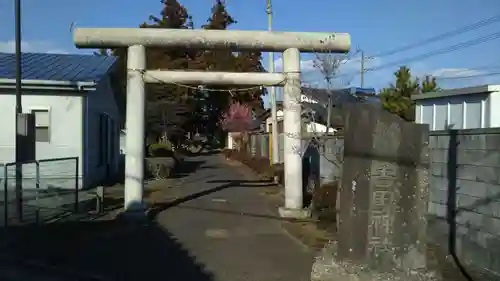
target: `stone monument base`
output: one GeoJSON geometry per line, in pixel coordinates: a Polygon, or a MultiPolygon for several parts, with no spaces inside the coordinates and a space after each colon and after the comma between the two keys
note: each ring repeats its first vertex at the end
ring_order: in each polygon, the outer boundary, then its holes
{"type": "Polygon", "coordinates": [[[370,268],[369,266],[347,261],[342,261],[337,258],[336,253],[337,249],[335,243],[328,243],[323,249],[320,254],[316,259],[313,265],[311,275],[311,281],[438,281],[442,280],[436,273],[426,269],[410,270],[404,271],[395,267],[392,271],[381,272],[374,268],[370,268]]]}

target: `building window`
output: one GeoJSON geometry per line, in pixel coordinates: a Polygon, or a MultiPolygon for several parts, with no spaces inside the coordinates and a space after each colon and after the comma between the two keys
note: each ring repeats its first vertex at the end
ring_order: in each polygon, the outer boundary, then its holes
{"type": "Polygon", "coordinates": [[[35,138],[36,142],[50,142],[50,117],[49,110],[32,110],[31,113],[34,114],[35,118],[35,138]]]}

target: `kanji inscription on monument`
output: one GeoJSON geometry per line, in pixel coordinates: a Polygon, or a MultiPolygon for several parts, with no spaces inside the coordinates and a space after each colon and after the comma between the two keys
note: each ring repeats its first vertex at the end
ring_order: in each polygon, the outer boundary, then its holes
{"type": "Polygon", "coordinates": [[[377,255],[377,250],[390,248],[390,238],[396,204],[395,203],[395,197],[398,185],[396,181],[397,177],[397,166],[392,163],[380,161],[373,161],[371,170],[370,183],[371,197],[369,210],[370,218],[368,232],[368,250],[377,255]]]}

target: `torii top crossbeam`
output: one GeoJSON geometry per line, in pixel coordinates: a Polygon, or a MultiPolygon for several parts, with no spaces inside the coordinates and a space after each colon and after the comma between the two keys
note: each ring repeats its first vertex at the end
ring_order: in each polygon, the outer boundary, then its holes
{"type": "Polygon", "coordinates": [[[344,53],[350,51],[350,35],[346,33],[300,32],[279,32],[257,31],[224,30],[180,29],[126,28],[77,28],[74,33],[74,43],[79,48],[107,48],[126,47],[136,45],[142,45],[146,47],[155,47],[172,48],[179,47],[186,48],[209,49],[252,50],[281,52],[290,48],[298,48],[301,52],[336,53],[344,53]]]}

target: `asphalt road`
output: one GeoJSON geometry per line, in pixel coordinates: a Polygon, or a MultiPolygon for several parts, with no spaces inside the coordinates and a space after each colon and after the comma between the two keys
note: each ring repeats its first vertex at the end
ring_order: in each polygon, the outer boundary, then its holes
{"type": "Polygon", "coordinates": [[[88,221],[73,221],[37,226],[27,226],[16,228],[10,234],[19,238],[16,243],[0,251],[0,280],[95,280],[118,281],[136,280],[203,281],[309,281],[313,260],[313,254],[285,233],[276,212],[272,211],[261,194],[263,182],[244,177],[233,167],[227,165],[223,158],[217,154],[187,158],[181,173],[163,183],[154,194],[148,194],[157,203],[150,213],[150,220],[140,224],[130,224],[130,220],[88,221]]]}
{"type": "Polygon", "coordinates": [[[178,198],[173,206],[158,213],[156,219],[159,225],[168,230],[193,258],[196,263],[203,265],[204,271],[213,278],[205,280],[230,281],[309,281],[314,255],[284,232],[279,218],[276,212],[271,211],[262,194],[262,183],[256,178],[252,180],[245,180],[236,168],[228,166],[226,161],[220,154],[187,159],[191,172],[184,177],[177,180],[171,191],[178,198]]]}

